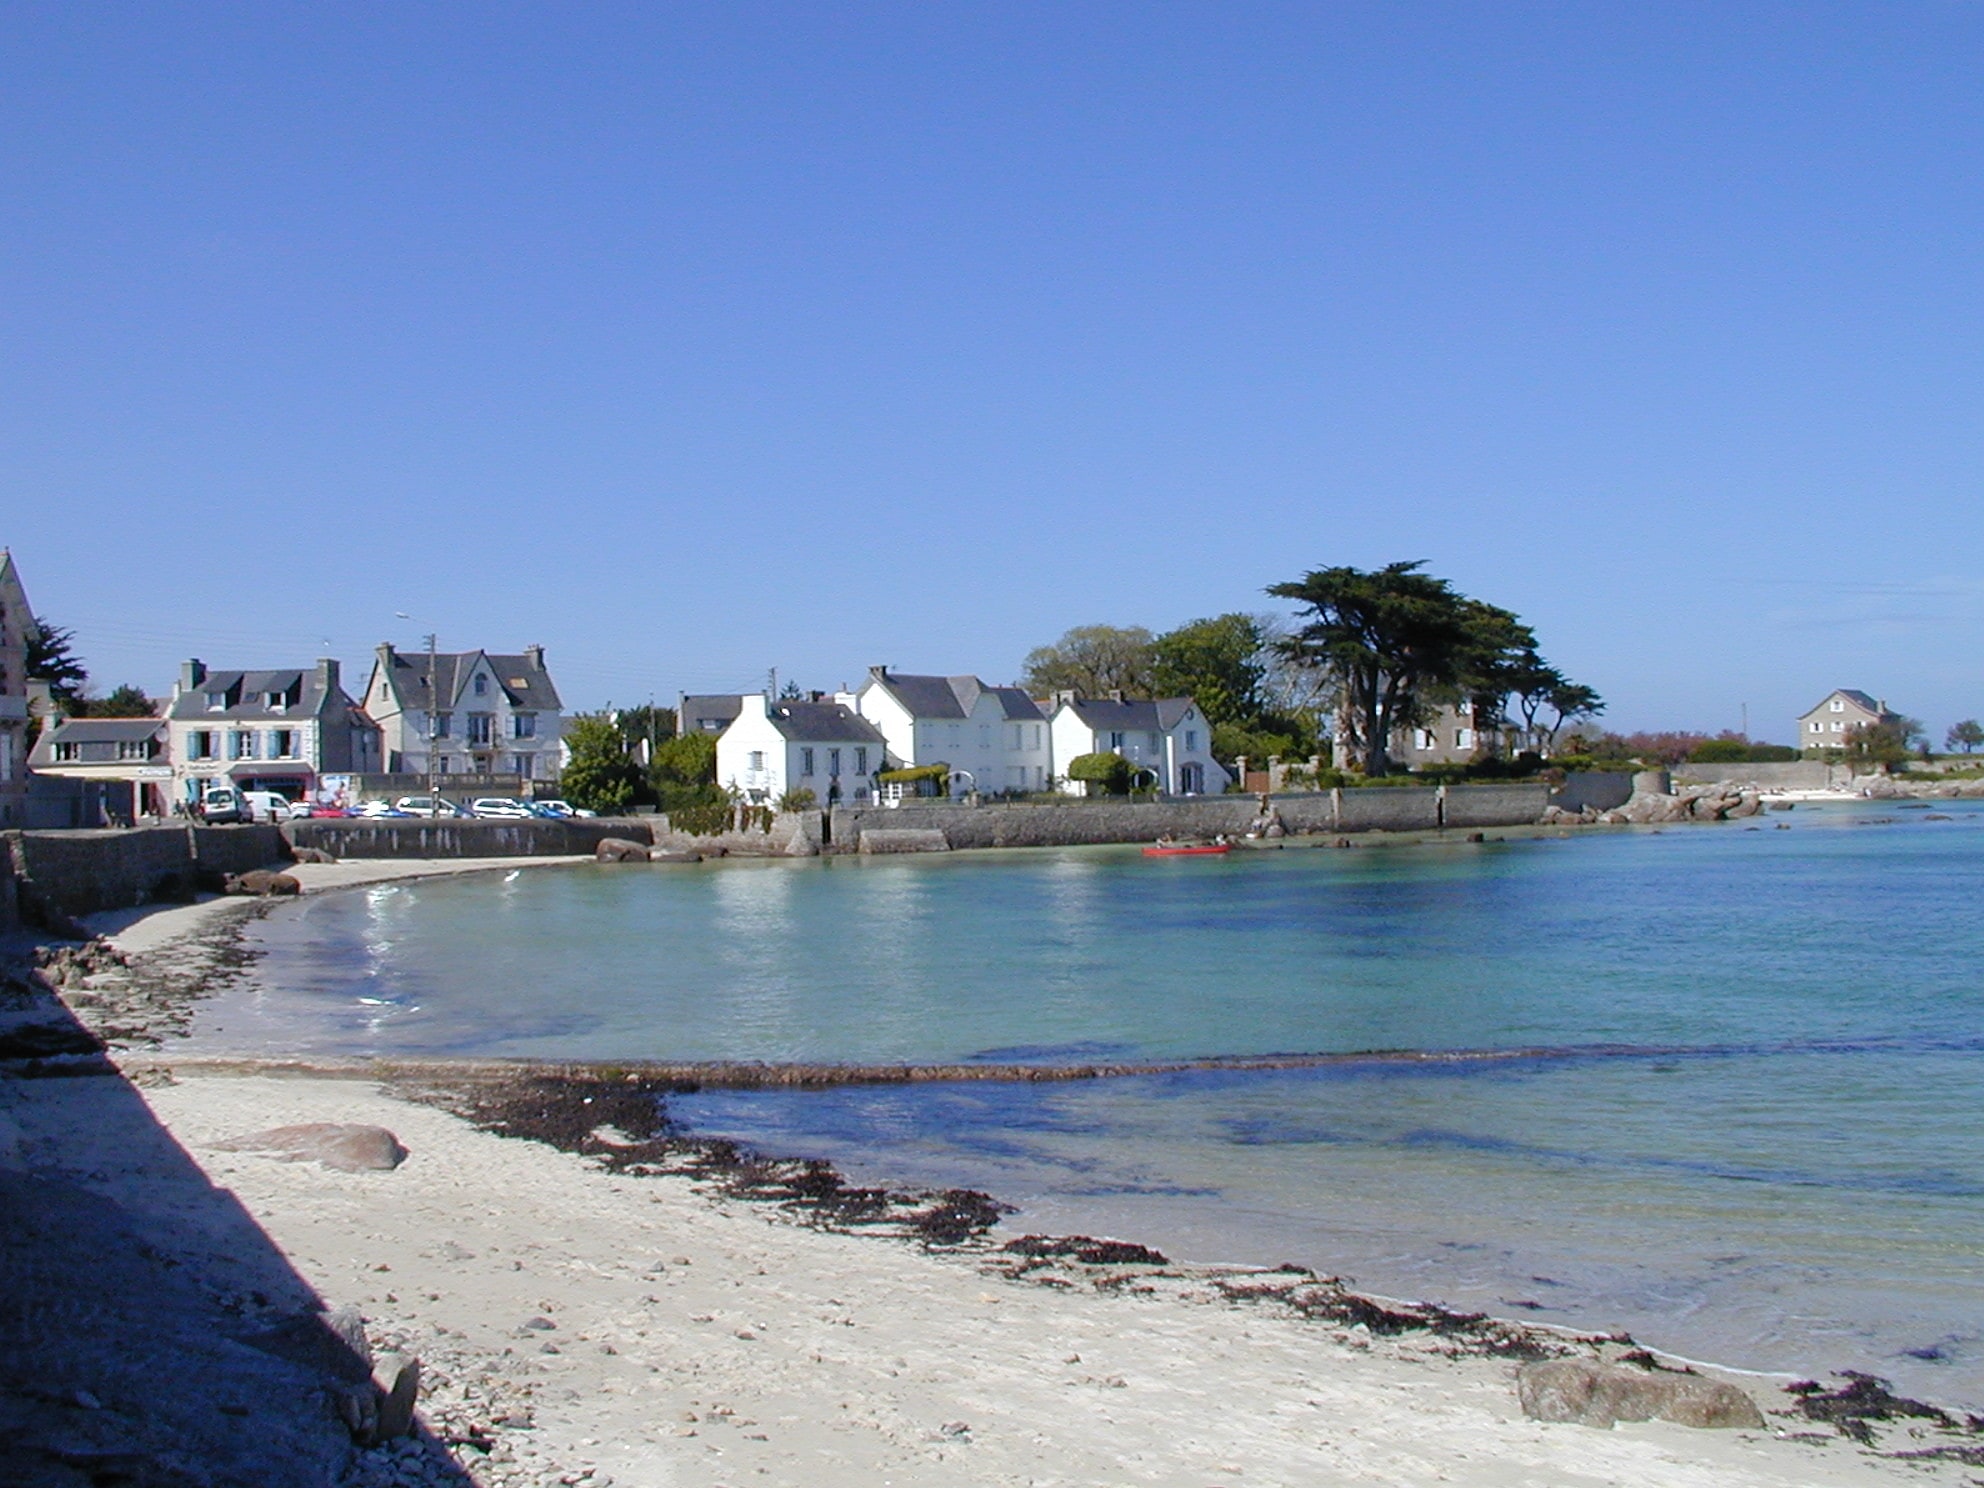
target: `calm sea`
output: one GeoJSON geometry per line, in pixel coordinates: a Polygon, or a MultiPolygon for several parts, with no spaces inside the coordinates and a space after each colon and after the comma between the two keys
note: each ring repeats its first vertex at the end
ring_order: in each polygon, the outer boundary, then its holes
{"type": "Polygon", "coordinates": [[[1486,843],[1246,853],[1219,860],[1145,860],[1133,849],[551,871],[402,884],[307,899],[260,924],[261,973],[204,1008],[192,1040],[199,1050],[634,1058],[1006,1062],[1336,1051],[1545,1049],[1534,1057],[1407,1066],[1377,1060],[1301,1071],[1208,1072],[1085,1083],[702,1094],[670,1103],[678,1119],[783,1152],[830,1156],[859,1178],[980,1186],[1021,1207],[1015,1226],[1125,1234],[1189,1259],[1311,1264],[1375,1290],[1581,1327],[1621,1327],[1678,1353],[1767,1372],[1867,1368],[1944,1402],[1984,1406],[1984,807],[1807,807],[1744,824],[1486,843]]]}

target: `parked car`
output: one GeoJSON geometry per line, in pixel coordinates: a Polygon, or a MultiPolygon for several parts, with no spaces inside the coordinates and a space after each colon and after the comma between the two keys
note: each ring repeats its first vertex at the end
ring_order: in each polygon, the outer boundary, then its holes
{"type": "Polygon", "coordinates": [[[517,819],[529,819],[534,813],[522,802],[512,798],[477,798],[469,803],[469,808],[473,815],[479,818],[517,819]]]}
{"type": "Polygon", "coordinates": [[[431,818],[461,818],[472,814],[460,806],[444,798],[422,795],[401,797],[393,803],[395,810],[407,816],[431,818]]]}
{"type": "Polygon", "coordinates": [[[351,810],[343,806],[330,803],[318,802],[316,803],[298,803],[297,814],[313,818],[344,818],[353,814],[351,810]]]}
{"type": "Polygon", "coordinates": [[[249,814],[242,819],[265,823],[280,823],[307,812],[307,808],[300,808],[292,804],[290,799],[277,792],[249,790],[241,793],[249,814]]]}
{"type": "Polygon", "coordinates": [[[398,809],[386,800],[374,798],[360,801],[349,813],[354,817],[370,819],[391,818],[405,818],[407,813],[398,809]]]}
{"type": "Polygon", "coordinates": [[[589,809],[577,808],[562,800],[556,799],[535,801],[534,807],[541,808],[543,813],[560,817],[579,817],[583,818],[594,817],[597,813],[589,809]]]}
{"type": "Polygon", "coordinates": [[[229,824],[247,822],[250,818],[250,808],[240,792],[232,787],[213,787],[202,793],[199,803],[201,815],[206,822],[212,824],[229,824]]]}

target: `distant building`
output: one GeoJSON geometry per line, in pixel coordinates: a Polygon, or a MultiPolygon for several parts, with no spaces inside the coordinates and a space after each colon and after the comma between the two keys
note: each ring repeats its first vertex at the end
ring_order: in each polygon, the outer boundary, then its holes
{"type": "Polygon", "coordinates": [[[939,676],[896,673],[878,665],[855,693],[836,698],[875,725],[886,739],[893,763],[908,766],[949,765],[954,795],[974,788],[985,793],[1047,790],[1051,777],[1052,752],[1045,715],[1020,687],[989,687],[973,675],[939,676]]]}
{"type": "Polygon", "coordinates": [[[324,777],[378,772],[381,767],[381,728],[341,686],[339,662],[325,657],[307,669],[212,671],[196,658],[184,663],[165,712],[176,802],[195,802],[206,789],[226,783],[245,790],[267,790],[295,799],[317,792],[324,777]]]}
{"type": "Polygon", "coordinates": [[[716,764],[718,782],[755,803],[775,802],[790,791],[809,789],[820,806],[868,804],[874,796],[874,775],[888,765],[888,744],[879,728],[841,701],[774,699],[765,695],[742,696],[740,710],[718,738],[716,764]]]}
{"type": "Polygon", "coordinates": [[[364,697],[364,708],[382,727],[386,772],[415,775],[515,775],[525,782],[555,783],[562,769],[563,705],[546,667],[543,647],[532,645],[515,654],[474,651],[459,653],[398,652],[390,643],[379,645],[364,697]]]}
{"type": "Polygon", "coordinates": [[[10,552],[0,548],[0,827],[19,827],[26,823],[29,688],[26,675],[27,645],[39,637],[39,631],[10,552]]]}
{"type": "Polygon", "coordinates": [[[1083,784],[1064,780],[1069,764],[1077,756],[1093,753],[1119,754],[1137,770],[1149,772],[1148,781],[1162,792],[1175,795],[1221,794],[1233,778],[1211,755],[1211,727],[1192,698],[1126,699],[1119,694],[1099,699],[1082,697],[1072,692],[1059,692],[1053,698],[1050,720],[1051,770],[1069,792],[1081,793],[1083,784]]]}
{"type": "Polygon", "coordinates": [[[1889,710],[1884,700],[1877,700],[1863,692],[1851,689],[1836,689],[1799,719],[1797,727],[1798,746],[1802,751],[1845,749],[1847,734],[1857,727],[1892,722],[1899,716],[1889,710]]]}
{"type": "Polygon", "coordinates": [[[35,775],[89,783],[97,788],[90,794],[105,819],[132,823],[144,816],[163,816],[171,813],[173,773],[169,756],[169,725],[164,718],[60,718],[44,729],[28,761],[35,775]]]}

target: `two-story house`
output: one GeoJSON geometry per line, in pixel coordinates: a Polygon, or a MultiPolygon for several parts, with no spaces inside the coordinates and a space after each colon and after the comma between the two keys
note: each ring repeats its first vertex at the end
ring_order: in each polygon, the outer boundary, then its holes
{"type": "Polygon", "coordinates": [[[815,697],[808,700],[776,699],[762,695],[743,695],[741,709],[717,739],[717,781],[755,803],[775,802],[792,790],[810,790],[820,806],[868,804],[874,796],[874,775],[888,764],[887,743],[880,729],[844,703],[815,697]]]}
{"type": "Polygon", "coordinates": [[[197,658],[184,663],[166,710],[175,799],[183,804],[198,801],[205,790],[220,785],[275,792],[292,799],[318,794],[324,777],[378,772],[381,762],[381,729],[342,687],[338,661],[321,657],[311,669],[213,671],[197,658]]]}
{"type": "Polygon", "coordinates": [[[958,795],[973,789],[985,794],[1047,790],[1052,776],[1052,751],[1045,715],[1020,687],[989,687],[974,676],[933,676],[896,673],[885,667],[874,667],[856,692],[836,697],[877,727],[886,740],[893,765],[920,766],[942,763],[951,767],[951,792],[958,795]]]}
{"type": "Polygon", "coordinates": [[[1168,795],[1222,794],[1233,777],[1211,754],[1211,727],[1192,698],[1127,699],[1118,694],[1098,699],[1061,691],[1053,696],[1049,727],[1052,746],[1052,771],[1062,780],[1061,788],[1079,795],[1085,786],[1064,779],[1071,760],[1088,753],[1112,753],[1123,757],[1137,772],[1148,772],[1143,782],[1168,795]]]}
{"type": "Polygon", "coordinates": [[[144,817],[169,815],[172,773],[169,757],[169,725],[163,717],[99,718],[58,718],[44,730],[29,758],[29,766],[35,775],[77,781],[87,807],[86,819],[133,823],[144,817]]]}
{"type": "Polygon", "coordinates": [[[563,705],[545,666],[544,648],[533,644],[517,654],[400,652],[389,643],[378,646],[363,705],[383,729],[386,771],[412,775],[515,775],[527,784],[556,782],[562,767],[563,705]]]}
{"type": "Polygon", "coordinates": [[[28,695],[26,672],[27,646],[40,635],[10,551],[0,548],[0,827],[20,827],[26,823],[28,695]]]}
{"type": "Polygon", "coordinates": [[[1854,689],[1836,689],[1797,721],[1798,747],[1804,751],[1845,749],[1847,735],[1857,727],[1894,721],[1899,716],[1889,710],[1884,700],[1877,700],[1865,693],[1854,689]]]}
{"type": "Polygon", "coordinates": [[[721,734],[739,715],[750,695],[718,694],[680,694],[678,698],[677,731],[680,736],[695,733],[721,734]]]}

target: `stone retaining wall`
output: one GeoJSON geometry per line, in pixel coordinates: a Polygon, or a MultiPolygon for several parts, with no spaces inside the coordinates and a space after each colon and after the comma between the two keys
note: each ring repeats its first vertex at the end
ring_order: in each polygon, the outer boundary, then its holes
{"type": "MultiPolygon", "coordinates": [[[[1259,812],[1256,797],[1232,795],[1139,801],[1103,799],[1071,800],[1066,804],[994,803],[973,807],[950,803],[906,803],[900,807],[837,807],[832,811],[831,852],[857,851],[864,832],[938,831],[953,849],[1150,842],[1160,836],[1199,837],[1243,835],[1259,812]]],[[[1364,788],[1273,797],[1273,805],[1288,833],[1299,835],[1525,825],[1538,821],[1550,799],[1549,787],[1539,782],[1448,788],[1364,788]]]]}
{"type": "Polygon", "coordinates": [[[510,820],[467,818],[316,818],[285,823],[280,830],[294,846],[317,848],[339,858],[430,859],[591,855],[602,838],[615,837],[650,845],[656,840],[655,818],[603,818],[553,819],[539,818],[510,820]]]}
{"type": "Polygon", "coordinates": [[[1,834],[20,905],[20,919],[30,919],[34,901],[70,917],[189,896],[202,875],[245,871],[290,861],[291,854],[277,829],[267,826],[193,827],[185,824],[152,827],[70,831],[15,831],[1,834]]]}
{"type": "Polygon", "coordinates": [[[1785,790],[1819,790],[1848,787],[1852,773],[1850,767],[1817,760],[1761,763],[1683,763],[1672,768],[1672,778],[1678,784],[1721,784],[1752,785],[1766,792],[1785,790]]]}

